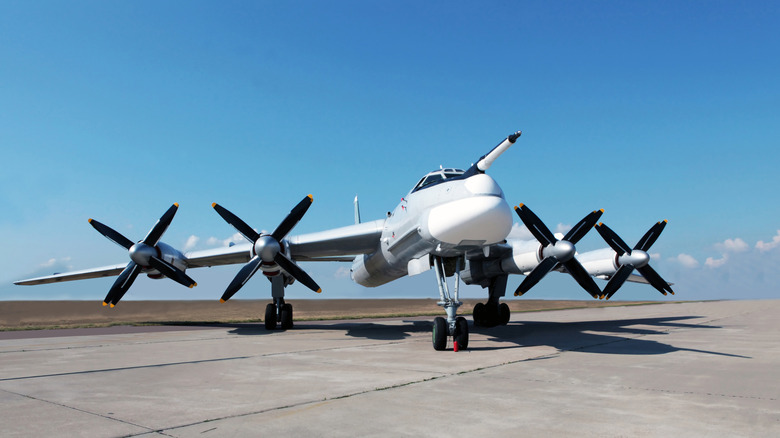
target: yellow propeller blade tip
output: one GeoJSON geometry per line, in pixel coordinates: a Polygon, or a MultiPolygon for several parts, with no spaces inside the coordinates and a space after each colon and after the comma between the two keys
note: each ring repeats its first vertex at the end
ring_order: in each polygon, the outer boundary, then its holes
{"type": "Polygon", "coordinates": [[[179,206],[179,204],[177,203],[172,204],[178,208],[179,206]]]}
{"type": "Polygon", "coordinates": [[[102,306],[104,307],[109,305],[108,304],[107,302],[102,302],[102,306]]]}
{"type": "Polygon", "coordinates": [[[515,206],[514,209],[516,212],[520,207],[519,206],[515,206]]]}
{"type": "Polygon", "coordinates": [[[215,202],[213,203],[212,204],[212,208],[213,208],[218,204],[215,202]]]}
{"type": "Polygon", "coordinates": [[[675,295],[676,294],[672,291],[670,291],[671,295],[675,295]]]}
{"type": "Polygon", "coordinates": [[[604,213],[605,211],[603,208],[599,210],[601,213],[604,213]]]}
{"type": "Polygon", "coordinates": [[[520,208],[521,208],[525,205],[522,203],[521,203],[517,206],[520,208]]]}
{"type": "Polygon", "coordinates": [[[197,283],[193,283],[188,287],[191,288],[196,287],[197,285],[197,283]]]}
{"type": "Polygon", "coordinates": [[[110,304],[110,308],[114,308],[115,306],[115,304],[110,304]]]}
{"type": "Polygon", "coordinates": [[[89,218],[88,221],[90,223],[94,220],[91,218],[89,218]]]}
{"type": "Polygon", "coordinates": [[[220,301],[221,303],[225,303],[227,301],[221,298],[220,301]]]}
{"type": "Polygon", "coordinates": [[[598,226],[603,226],[603,222],[599,222],[598,226]]]}
{"type": "Polygon", "coordinates": [[[322,289],[320,288],[315,292],[317,293],[321,293],[322,291],[322,289]]]}
{"type": "Polygon", "coordinates": [[[307,196],[313,203],[313,198],[312,194],[310,194],[307,196]]]}
{"type": "Polygon", "coordinates": [[[668,223],[668,220],[664,219],[663,221],[664,223],[668,223]]]}

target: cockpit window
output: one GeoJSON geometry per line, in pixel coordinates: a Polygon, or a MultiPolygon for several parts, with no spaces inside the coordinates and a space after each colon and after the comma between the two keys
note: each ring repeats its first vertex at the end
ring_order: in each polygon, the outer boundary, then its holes
{"type": "Polygon", "coordinates": [[[446,168],[431,172],[420,180],[416,186],[411,190],[414,192],[423,188],[441,183],[451,179],[456,179],[462,176],[466,172],[460,169],[446,168]]]}

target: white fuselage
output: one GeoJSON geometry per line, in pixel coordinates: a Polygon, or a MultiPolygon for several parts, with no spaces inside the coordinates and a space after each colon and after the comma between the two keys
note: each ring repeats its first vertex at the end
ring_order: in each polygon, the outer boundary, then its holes
{"type": "Polygon", "coordinates": [[[488,175],[479,173],[468,177],[450,177],[429,186],[421,186],[423,181],[405,197],[385,221],[378,250],[371,254],[358,256],[353,264],[352,277],[355,282],[368,287],[378,286],[409,274],[411,264],[422,257],[423,266],[427,261],[429,255],[452,257],[461,255],[466,251],[505,241],[512,227],[512,212],[499,185],[488,175]]]}

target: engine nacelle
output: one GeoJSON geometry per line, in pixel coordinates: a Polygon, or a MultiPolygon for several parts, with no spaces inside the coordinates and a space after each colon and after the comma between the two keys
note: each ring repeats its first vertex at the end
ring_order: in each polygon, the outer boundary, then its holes
{"type": "MultiPolygon", "coordinates": [[[[155,248],[157,251],[157,257],[169,263],[184,272],[188,266],[186,263],[186,257],[178,250],[162,242],[158,242],[155,248]]],[[[150,279],[161,279],[165,277],[155,269],[145,272],[150,279]]]]}
{"type": "Polygon", "coordinates": [[[616,258],[617,254],[611,249],[606,248],[600,250],[592,251],[578,255],[578,259],[582,265],[591,276],[610,276],[616,273],[619,266],[616,258]]]}
{"type": "Polygon", "coordinates": [[[360,255],[355,257],[351,270],[351,277],[354,282],[365,287],[376,287],[387,283],[403,276],[407,272],[397,273],[393,271],[387,261],[380,252],[368,255],[360,255]]]}

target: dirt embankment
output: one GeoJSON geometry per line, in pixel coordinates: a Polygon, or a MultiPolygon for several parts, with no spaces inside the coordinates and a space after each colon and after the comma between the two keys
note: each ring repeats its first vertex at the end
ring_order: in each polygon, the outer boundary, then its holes
{"type": "MultiPolygon", "coordinates": [[[[16,301],[0,302],[0,330],[12,330],[42,328],[104,326],[128,324],[234,322],[262,321],[267,300],[231,300],[224,304],[216,301],[121,301],[115,308],[103,307],[99,301],[16,301]]],[[[296,320],[344,319],[372,317],[443,315],[443,311],[432,299],[334,299],[330,300],[296,300],[290,301],[294,306],[294,316],[296,320]]],[[[513,312],[522,312],[560,309],[645,304],[650,302],[525,300],[507,302],[513,312]]],[[[465,300],[460,313],[468,315],[479,300],[465,300]]]]}

